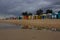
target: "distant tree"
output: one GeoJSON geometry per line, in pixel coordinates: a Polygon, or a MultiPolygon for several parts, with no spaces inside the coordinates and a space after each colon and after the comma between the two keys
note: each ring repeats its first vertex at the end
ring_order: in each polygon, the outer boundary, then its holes
{"type": "Polygon", "coordinates": [[[22,12],[22,15],[25,16],[25,14],[26,13],[22,12]]]}
{"type": "Polygon", "coordinates": [[[26,12],[22,12],[23,17],[24,16],[27,16],[29,14],[26,12]]]}
{"type": "Polygon", "coordinates": [[[53,10],[48,9],[47,11],[46,9],[46,14],[51,13],[53,13],[53,10]]]}
{"type": "Polygon", "coordinates": [[[32,13],[27,14],[30,15],[32,15],[32,13]]]}
{"type": "Polygon", "coordinates": [[[40,9],[36,11],[36,15],[40,15],[44,12],[42,11],[44,10],[40,9]]]}
{"type": "Polygon", "coordinates": [[[18,19],[22,19],[23,18],[19,16],[18,19]]]}

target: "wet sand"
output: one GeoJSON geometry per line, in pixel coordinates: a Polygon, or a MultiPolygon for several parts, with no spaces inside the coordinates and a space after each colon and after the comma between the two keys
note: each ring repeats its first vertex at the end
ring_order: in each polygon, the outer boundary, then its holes
{"type": "Polygon", "coordinates": [[[47,30],[48,31],[38,30],[24,29],[18,29],[20,30],[16,29],[3,29],[5,30],[0,30],[0,40],[60,40],[60,32],[54,32],[47,30]]]}
{"type": "Polygon", "coordinates": [[[0,23],[0,29],[4,29],[2,30],[7,29],[21,29],[22,26],[18,25],[11,24],[5,23],[0,23]]]}

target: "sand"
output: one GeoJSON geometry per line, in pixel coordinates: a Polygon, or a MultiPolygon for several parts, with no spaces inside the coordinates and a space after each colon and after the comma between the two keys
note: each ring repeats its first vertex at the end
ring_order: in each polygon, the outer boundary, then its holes
{"type": "Polygon", "coordinates": [[[49,31],[47,30],[48,31],[38,30],[24,29],[18,29],[20,30],[16,29],[3,29],[5,30],[0,30],[0,40],[60,40],[60,32],[55,32],[49,31]]]}
{"type": "MultiPolygon", "coordinates": [[[[48,30],[47,31],[43,30],[39,30],[27,29],[0,29],[0,40],[60,40],[60,32],[57,31],[55,32],[48,30]]],[[[53,26],[57,28],[60,28],[59,25],[60,27],[60,19],[56,20],[58,19],[52,20],[47,19],[45,20],[0,20],[0,23],[5,23],[19,25],[28,25],[33,26],[31,25],[36,26],[38,27],[39,26],[49,26],[49,27],[53,26]]]]}
{"type": "Polygon", "coordinates": [[[27,25],[33,27],[31,26],[42,27],[46,27],[53,28],[51,27],[55,28],[60,29],[60,19],[45,19],[33,20],[25,20],[21,19],[23,20],[0,20],[0,24],[2,22],[3,23],[7,23],[11,24],[20,25],[26,26],[27,25]]]}

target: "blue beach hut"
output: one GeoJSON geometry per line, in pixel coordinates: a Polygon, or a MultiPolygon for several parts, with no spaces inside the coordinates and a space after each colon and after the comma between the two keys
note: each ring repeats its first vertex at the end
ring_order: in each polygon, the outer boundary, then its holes
{"type": "Polygon", "coordinates": [[[47,15],[45,14],[43,14],[41,15],[42,19],[46,19],[47,17],[47,15]]]}
{"type": "Polygon", "coordinates": [[[58,14],[52,13],[52,19],[57,19],[58,18],[57,15],[58,14]]]}

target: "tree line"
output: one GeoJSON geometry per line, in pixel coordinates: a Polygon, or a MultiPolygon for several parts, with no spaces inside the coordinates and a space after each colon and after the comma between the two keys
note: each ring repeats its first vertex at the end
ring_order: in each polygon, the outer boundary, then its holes
{"type": "MultiPolygon", "coordinates": [[[[47,9],[45,13],[43,13],[43,11],[44,10],[40,9],[36,11],[36,15],[48,14],[49,13],[53,13],[53,10],[47,9]]],[[[29,14],[26,10],[26,12],[22,12],[23,17],[24,16],[28,16],[33,14],[30,12],[29,14]]]]}

